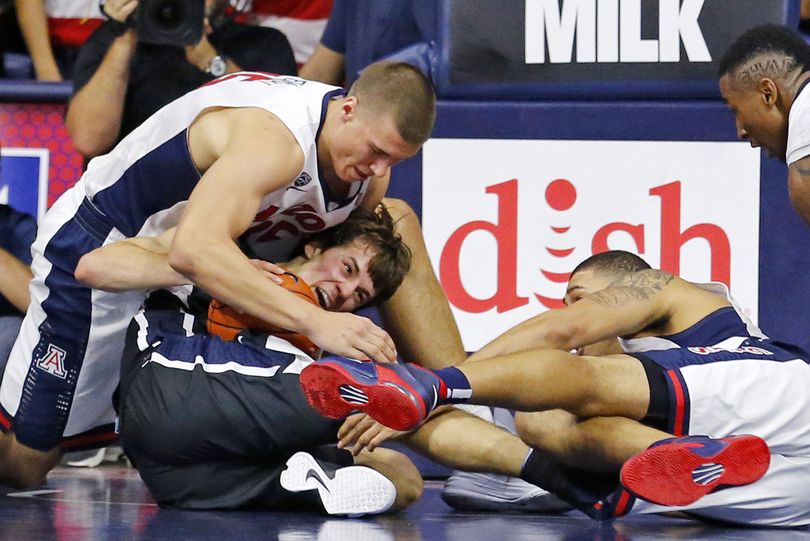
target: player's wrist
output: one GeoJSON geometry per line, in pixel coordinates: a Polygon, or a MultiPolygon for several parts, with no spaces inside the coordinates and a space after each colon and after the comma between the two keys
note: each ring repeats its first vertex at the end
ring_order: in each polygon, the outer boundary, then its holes
{"type": "Polygon", "coordinates": [[[208,74],[214,77],[220,77],[224,75],[227,71],[227,60],[224,56],[217,54],[208,60],[203,71],[208,74]]]}
{"type": "Polygon", "coordinates": [[[296,309],[292,315],[295,327],[293,330],[309,337],[317,336],[323,329],[329,327],[329,323],[324,320],[324,316],[328,316],[328,313],[318,305],[306,303],[296,303],[302,306],[296,306],[296,309]]]}

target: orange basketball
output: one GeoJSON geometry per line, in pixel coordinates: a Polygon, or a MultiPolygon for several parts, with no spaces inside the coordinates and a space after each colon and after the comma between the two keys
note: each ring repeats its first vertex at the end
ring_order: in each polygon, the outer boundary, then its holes
{"type": "MultiPolygon", "coordinates": [[[[218,300],[212,299],[209,305],[207,317],[207,331],[226,340],[234,340],[239,333],[244,330],[249,330],[268,333],[288,341],[314,358],[320,357],[321,350],[303,334],[281,328],[246,313],[241,313],[218,300]]],[[[314,291],[300,277],[288,272],[279,276],[283,279],[281,286],[314,305],[319,305],[314,291]]]]}

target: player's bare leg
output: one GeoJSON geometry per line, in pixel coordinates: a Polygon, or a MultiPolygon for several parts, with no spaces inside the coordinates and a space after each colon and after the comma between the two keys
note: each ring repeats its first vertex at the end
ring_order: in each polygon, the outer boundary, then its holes
{"type": "Polygon", "coordinates": [[[504,475],[519,476],[523,462],[530,448],[519,438],[493,424],[455,408],[447,408],[433,416],[414,432],[405,435],[399,439],[414,450],[448,467],[469,471],[487,472],[504,475]]]}
{"type": "Polygon", "coordinates": [[[0,434],[0,482],[18,488],[30,488],[39,486],[45,483],[47,473],[56,466],[62,454],[56,449],[46,452],[38,451],[19,443],[12,432],[0,434]]]}
{"type": "Polygon", "coordinates": [[[383,201],[396,223],[397,230],[412,253],[411,269],[394,295],[379,308],[386,328],[397,345],[398,352],[403,359],[433,368],[460,364],[466,357],[459,331],[444,293],[429,260],[420,224],[415,212],[405,201],[385,197],[383,201]]]}
{"type": "Polygon", "coordinates": [[[596,417],[588,419],[579,419],[575,416],[562,410],[552,410],[544,412],[519,412],[516,416],[516,425],[520,438],[533,448],[548,452],[559,462],[567,466],[575,467],[587,464],[588,470],[617,473],[626,460],[647,448],[655,442],[672,437],[672,435],[623,417],[596,417]]]}
{"type": "Polygon", "coordinates": [[[644,369],[638,359],[625,355],[599,357],[579,356],[556,350],[533,350],[463,365],[459,370],[466,378],[472,391],[471,402],[504,407],[521,411],[540,411],[552,409],[563,409],[580,417],[609,416],[619,415],[633,419],[641,419],[646,415],[649,402],[649,387],[644,369]]]}

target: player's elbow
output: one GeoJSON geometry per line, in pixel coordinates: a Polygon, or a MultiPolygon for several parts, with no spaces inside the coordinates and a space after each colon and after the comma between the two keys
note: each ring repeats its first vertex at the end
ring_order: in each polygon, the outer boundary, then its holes
{"type": "Polygon", "coordinates": [[[200,253],[193,244],[185,244],[175,243],[168,253],[168,262],[170,267],[175,271],[193,280],[198,272],[199,267],[198,262],[198,257],[200,253]]]}
{"type": "Polygon", "coordinates": [[[93,133],[85,128],[86,129],[68,129],[74,147],[84,158],[89,159],[104,153],[112,146],[112,142],[100,137],[93,133]]]}
{"type": "Polygon", "coordinates": [[[77,152],[89,160],[90,159],[105,153],[111,146],[109,142],[101,140],[100,138],[77,134],[73,139],[73,146],[77,152]]]}
{"type": "Polygon", "coordinates": [[[102,257],[98,256],[95,252],[89,252],[81,257],[74,272],[74,277],[80,283],[95,289],[104,289],[105,284],[104,279],[105,274],[104,269],[106,265],[102,257]]]}
{"type": "Polygon", "coordinates": [[[174,271],[186,277],[194,283],[201,285],[214,269],[211,262],[217,260],[222,252],[221,241],[216,241],[194,232],[194,229],[184,229],[178,228],[167,254],[168,264],[174,271]]]}

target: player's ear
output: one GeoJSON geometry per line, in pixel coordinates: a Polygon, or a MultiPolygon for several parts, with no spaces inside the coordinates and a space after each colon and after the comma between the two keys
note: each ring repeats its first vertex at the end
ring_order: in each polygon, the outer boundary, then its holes
{"type": "Polygon", "coordinates": [[[358,101],[356,96],[349,96],[344,99],[341,108],[342,116],[346,119],[353,118],[356,114],[356,109],[358,101]]]}
{"type": "Polygon", "coordinates": [[[759,88],[760,94],[765,104],[772,107],[777,103],[778,93],[778,88],[775,82],[771,79],[767,78],[760,79],[759,88]]]}
{"type": "Polygon", "coordinates": [[[303,251],[304,249],[304,255],[306,259],[311,259],[315,256],[319,254],[322,250],[318,244],[313,242],[307,242],[304,246],[303,251]]]}

